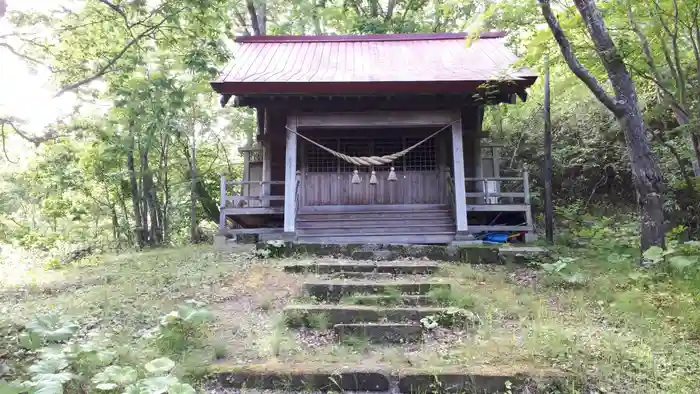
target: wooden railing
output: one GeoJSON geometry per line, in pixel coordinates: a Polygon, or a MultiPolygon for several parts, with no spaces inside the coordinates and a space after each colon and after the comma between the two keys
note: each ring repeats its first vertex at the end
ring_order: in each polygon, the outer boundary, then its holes
{"type": "Polygon", "coordinates": [[[232,206],[238,207],[245,206],[251,206],[250,202],[277,201],[284,201],[284,195],[266,195],[266,185],[284,185],[285,181],[245,181],[227,180],[226,175],[221,175],[220,184],[220,208],[226,208],[232,206]],[[244,186],[252,186],[259,185],[260,189],[258,195],[245,195],[251,193],[244,193],[244,186]]]}
{"type": "Polygon", "coordinates": [[[530,204],[530,197],[529,176],[527,171],[524,171],[521,177],[492,177],[464,178],[467,185],[467,191],[464,197],[471,198],[478,198],[480,204],[490,204],[489,198],[495,197],[499,201],[495,204],[503,204],[500,199],[505,198],[509,200],[509,204],[517,203],[526,205],[530,204]],[[499,186],[497,192],[489,192],[489,182],[496,182],[499,186]],[[482,191],[472,191],[476,188],[469,188],[470,183],[480,183],[482,191]],[[504,183],[511,183],[508,188],[504,188],[504,183]],[[514,199],[522,199],[522,202],[515,202],[514,199]]]}

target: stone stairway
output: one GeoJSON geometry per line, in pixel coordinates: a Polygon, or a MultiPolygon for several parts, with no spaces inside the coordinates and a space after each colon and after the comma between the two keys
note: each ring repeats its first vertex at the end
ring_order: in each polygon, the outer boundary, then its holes
{"type": "MultiPolygon", "coordinates": [[[[463,332],[479,325],[480,318],[470,310],[446,307],[435,294],[452,292],[452,286],[446,278],[431,277],[441,268],[437,263],[416,261],[392,262],[342,261],[323,258],[312,263],[299,263],[284,265],[285,273],[307,275],[303,286],[304,302],[287,305],[282,311],[285,323],[291,329],[332,330],[334,340],[340,343],[360,340],[372,345],[389,347],[422,342],[434,327],[458,327],[463,332]],[[322,321],[324,328],[317,325],[322,321]]],[[[532,382],[526,371],[512,371],[500,368],[483,369],[466,366],[437,371],[403,367],[399,369],[370,367],[359,365],[321,365],[306,363],[302,366],[289,366],[277,364],[250,365],[214,368],[222,387],[273,390],[281,392],[346,392],[350,391],[423,394],[436,392],[475,393],[531,393],[532,382]]],[[[543,372],[537,377],[548,376],[558,376],[555,372],[543,372]]]]}

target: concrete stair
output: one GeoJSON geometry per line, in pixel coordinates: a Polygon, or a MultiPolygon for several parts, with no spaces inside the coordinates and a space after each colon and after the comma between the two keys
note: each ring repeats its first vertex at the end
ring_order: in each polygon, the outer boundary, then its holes
{"type": "Polygon", "coordinates": [[[441,289],[450,290],[450,283],[428,282],[392,281],[362,281],[340,280],[322,280],[307,282],[303,284],[304,293],[321,301],[338,301],[343,297],[358,293],[371,294],[390,294],[397,293],[420,294],[426,294],[432,290],[441,289]]]}
{"type": "MultiPolygon", "coordinates": [[[[400,275],[428,275],[440,269],[435,264],[418,262],[375,262],[322,260],[311,263],[285,265],[284,270],[291,273],[311,273],[321,277],[303,284],[304,292],[327,304],[291,304],[282,309],[285,322],[290,329],[306,328],[328,331],[339,343],[352,344],[359,340],[369,344],[387,347],[424,342],[427,331],[420,319],[439,321],[439,327],[446,329],[458,325],[463,334],[466,327],[480,324],[479,316],[469,311],[430,305],[437,303],[428,293],[433,289],[452,290],[449,283],[426,280],[410,280],[400,275]],[[326,280],[323,276],[348,275],[381,275],[382,280],[326,280]],[[340,300],[353,304],[336,304],[340,300]]],[[[546,384],[563,376],[559,371],[542,369],[534,370],[515,367],[450,367],[431,370],[414,369],[405,365],[377,365],[375,360],[371,365],[347,363],[336,365],[305,363],[301,365],[277,363],[214,366],[210,369],[223,388],[265,390],[270,393],[281,392],[362,392],[415,394],[434,393],[501,393],[508,387],[510,393],[531,393],[542,381],[546,384]]]]}
{"type": "Polygon", "coordinates": [[[342,272],[357,272],[368,273],[372,272],[381,273],[388,273],[396,275],[405,274],[409,275],[414,274],[431,274],[437,272],[439,268],[438,264],[432,263],[405,261],[379,262],[363,261],[341,261],[324,259],[311,263],[295,263],[284,265],[284,272],[301,273],[311,273],[324,274],[342,272]]]}
{"type": "Polygon", "coordinates": [[[391,295],[373,294],[363,295],[358,295],[352,296],[353,303],[357,305],[364,305],[383,306],[396,304],[403,306],[428,306],[436,304],[436,301],[428,295],[423,294],[413,295],[409,295],[403,294],[397,297],[391,295]]]}
{"type": "Polygon", "coordinates": [[[342,342],[348,337],[365,339],[372,343],[397,343],[418,342],[422,339],[423,333],[423,329],[421,325],[416,323],[362,323],[360,324],[335,324],[334,329],[339,341],[342,342]]]}
{"type": "MultiPolygon", "coordinates": [[[[356,305],[289,305],[282,309],[287,325],[294,328],[299,327],[308,327],[313,328],[314,323],[320,320],[319,315],[330,326],[342,324],[389,322],[418,322],[423,318],[450,312],[453,309],[438,307],[387,307],[356,305]]],[[[465,311],[466,318],[471,319],[475,325],[478,321],[473,313],[465,311]]]]}
{"type": "Polygon", "coordinates": [[[460,367],[442,368],[438,371],[424,371],[412,368],[394,369],[390,366],[317,365],[306,363],[302,365],[278,365],[261,364],[229,365],[215,365],[209,368],[223,388],[275,390],[277,392],[365,392],[414,394],[437,393],[472,393],[477,394],[504,393],[506,386],[510,387],[510,393],[517,394],[540,392],[555,392],[546,390],[546,385],[564,378],[564,374],[559,371],[551,369],[534,369],[518,367],[491,368],[483,367],[460,367]]]}

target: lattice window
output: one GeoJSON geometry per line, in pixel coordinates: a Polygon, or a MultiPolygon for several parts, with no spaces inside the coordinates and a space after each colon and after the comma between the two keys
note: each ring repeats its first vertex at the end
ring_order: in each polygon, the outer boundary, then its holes
{"type": "MultiPolygon", "coordinates": [[[[307,171],[310,172],[338,172],[338,159],[326,151],[310,143],[307,142],[304,144],[305,148],[305,155],[307,171]]],[[[315,142],[334,150],[338,150],[338,139],[319,139],[315,142]]]]}
{"type": "MultiPolygon", "coordinates": [[[[362,139],[340,139],[339,144],[339,151],[349,156],[372,156],[371,145],[371,141],[362,139]]],[[[339,172],[352,172],[357,167],[343,160],[337,159],[339,163],[339,172]]]]}
{"type": "MultiPolygon", "coordinates": [[[[415,148],[404,157],[404,171],[432,171],[437,169],[437,155],[435,138],[432,138],[415,148]]],[[[423,139],[421,138],[407,138],[404,145],[404,149],[417,143],[423,139]]]]}
{"type": "MultiPolygon", "coordinates": [[[[386,137],[376,140],[351,138],[343,139],[314,139],[319,143],[329,148],[350,156],[382,156],[396,153],[422,140],[422,138],[404,138],[400,136],[386,137]]],[[[434,138],[423,143],[405,156],[391,164],[373,167],[378,171],[388,171],[391,166],[395,167],[396,171],[430,171],[437,170],[437,161],[436,142],[434,138]]],[[[310,143],[304,143],[304,153],[306,160],[306,172],[350,172],[358,168],[353,165],[337,158],[325,151],[310,143]]],[[[361,170],[370,170],[366,168],[361,170]]]]}
{"type": "MultiPolygon", "coordinates": [[[[396,138],[386,138],[373,141],[373,151],[375,156],[382,156],[397,153],[403,149],[402,140],[401,136],[396,138]]],[[[393,163],[386,165],[379,166],[375,166],[375,171],[389,171],[389,168],[393,166],[398,171],[403,170],[403,159],[398,159],[393,163]]]]}
{"type": "Polygon", "coordinates": [[[262,149],[255,149],[257,150],[253,150],[249,151],[249,162],[261,162],[263,161],[262,154],[262,149]]]}

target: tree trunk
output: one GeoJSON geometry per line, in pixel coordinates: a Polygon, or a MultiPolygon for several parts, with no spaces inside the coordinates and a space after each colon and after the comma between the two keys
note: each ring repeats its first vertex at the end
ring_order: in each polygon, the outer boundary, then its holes
{"type": "Polygon", "coordinates": [[[548,56],[545,54],[545,71],[543,115],[544,117],[544,164],[543,169],[544,191],[544,212],[546,241],[552,245],[554,237],[553,235],[554,229],[553,219],[554,213],[552,191],[553,187],[552,182],[553,173],[552,164],[552,138],[551,127],[550,104],[550,77],[548,56]]]}
{"type": "MultiPolygon", "coordinates": [[[[700,142],[696,133],[692,129],[689,133],[689,138],[691,145],[693,154],[691,159],[693,172],[694,176],[700,176],[700,142]]],[[[681,126],[685,126],[691,123],[691,121],[688,110],[681,104],[674,103],[671,106],[675,119],[681,126]]]]}
{"type": "Polygon", "coordinates": [[[190,166],[190,192],[191,196],[190,213],[190,234],[192,243],[199,243],[201,240],[199,236],[197,217],[197,184],[198,178],[196,166],[196,128],[193,121],[192,133],[191,152],[191,159],[189,160],[190,166]]]}
{"type": "Polygon", "coordinates": [[[575,5],[581,15],[614,90],[616,97],[611,97],[597,80],[578,60],[573,51],[571,44],[562,29],[550,6],[549,0],[538,0],[544,17],[554,36],[569,67],[597,98],[602,103],[612,112],[620,123],[623,130],[633,175],[633,181],[637,194],[641,220],[641,249],[645,250],[653,245],[665,247],[665,217],[663,209],[664,203],[664,184],[660,169],[650,148],[634,85],[625,65],[614,44],[594,0],[574,0],[575,5]]]}
{"type": "Polygon", "coordinates": [[[145,212],[143,213],[145,224],[145,230],[147,230],[148,238],[149,245],[156,245],[159,243],[158,234],[158,223],[156,199],[153,177],[148,158],[148,149],[143,149],[141,153],[141,160],[142,178],[143,192],[145,204],[145,212]]]}
{"type": "Polygon", "coordinates": [[[694,154],[694,159],[692,163],[693,165],[693,172],[696,177],[700,177],[700,138],[697,133],[691,131],[691,141],[694,154]]]}
{"type": "Polygon", "coordinates": [[[161,170],[163,173],[162,189],[163,193],[163,205],[160,211],[160,219],[162,233],[161,238],[163,243],[167,244],[169,240],[169,220],[168,220],[170,200],[170,195],[168,171],[169,145],[169,137],[163,137],[162,155],[161,160],[161,170]]]}
{"type": "Polygon", "coordinates": [[[145,244],[145,237],[141,211],[141,201],[135,168],[134,155],[134,139],[132,135],[130,139],[130,144],[127,153],[127,169],[129,174],[131,195],[133,207],[133,216],[134,226],[133,231],[137,248],[143,248],[145,244]]]}
{"type": "MultiPolygon", "coordinates": [[[[124,186],[119,188],[118,195],[119,205],[122,212],[123,217],[127,224],[129,224],[129,214],[126,206],[125,197],[124,191],[128,189],[128,185],[125,184],[124,186]]],[[[134,234],[130,231],[126,231],[125,235],[129,244],[134,245],[134,237],[133,239],[134,234]]],[[[129,226],[127,225],[127,230],[129,226]]]]}
{"type": "Polygon", "coordinates": [[[614,113],[621,125],[623,130],[631,163],[634,184],[636,189],[641,216],[641,249],[645,250],[654,245],[665,246],[665,217],[663,209],[664,201],[664,183],[659,166],[650,147],[643,118],[639,107],[634,83],[610,36],[600,13],[597,9],[594,0],[573,0],[586,25],[602,63],[606,70],[615,94],[615,102],[617,109],[614,113]]]}
{"type": "Polygon", "coordinates": [[[121,240],[119,228],[119,223],[116,208],[112,203],[110,207],[111,218],[113,231],[113,235],[117,248],[121,248],[121,240]]]}
{"type": "Polygon", "coordinates": [[[321,22],[321,18],[320,14],[325,8],[325,0],[314,0],[313,5],[313,9],[311,17],[312,17],[312,21],[314,28],[314,34],[319,35],[323,34],[323,30],[321,22]]]}

